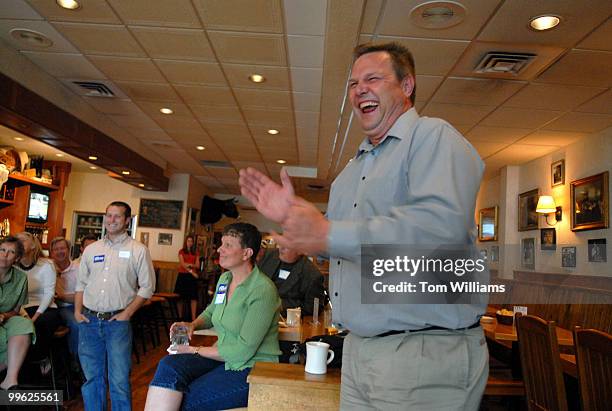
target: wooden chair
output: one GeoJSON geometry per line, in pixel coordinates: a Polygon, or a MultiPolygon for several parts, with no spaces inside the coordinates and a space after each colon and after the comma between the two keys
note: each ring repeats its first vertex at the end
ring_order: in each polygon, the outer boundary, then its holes
{"type": "Polygon", "coordinates": [[[583,411],[590,411],[609,410],[612,403],[612,335],[593,329],[583,329],[576,327],[574,331],[574,339],[578,377],[580,388],[582,407],[583,411]]]}
{"type": "Polygon", "coordinates": [[[554,322],[547,322],[538,317],[529,315],[523,316],[517,314],[516,320],[519,349],[528,407],[529,410],[536,410],[567,411],[566,394],[560,360],[559,350],[554,322]]]}

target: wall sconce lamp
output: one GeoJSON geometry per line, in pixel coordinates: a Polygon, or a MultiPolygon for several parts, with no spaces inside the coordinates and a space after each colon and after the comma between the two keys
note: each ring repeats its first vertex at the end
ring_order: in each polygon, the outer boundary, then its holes
{"type": "Polygon", "coordinates": [[[562,206],[556,206],[555,202],[552,196],[539,196],[538,205],[537,203],[536,211],[537,213],[546,214],[546,223],[551,226],[555,225],[559,221],[561,221],[562,217],[562,206]],[[554,214],[556,220],[552,224],[548,221],[549,214],[554,214]]]}

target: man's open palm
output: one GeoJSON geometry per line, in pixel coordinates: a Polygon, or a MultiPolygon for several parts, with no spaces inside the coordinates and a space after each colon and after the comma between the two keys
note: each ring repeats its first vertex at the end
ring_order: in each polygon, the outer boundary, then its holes
{"type": "Polygon", "coordinates": [[[280,174],[282,185],[278,184],[256,169],[250,168],[240,170],[239,183],[241,187],[241,192],[256,208],[259,212],[267,218],[277,223],[282,223],[286,218],[294,197],[294,190],[287,172],[283,167],[280,174]]]}

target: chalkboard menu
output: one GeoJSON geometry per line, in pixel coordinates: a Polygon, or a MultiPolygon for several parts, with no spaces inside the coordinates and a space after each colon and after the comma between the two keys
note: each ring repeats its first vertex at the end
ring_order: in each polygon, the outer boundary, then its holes
{"type": "Polygon", "coordinates": [[[181,217],[183,206],[183,201],[162,200],[152,199],[141,199],[139,213],[139,226],[144,227],[179,229],[181,228],[181,217]]]}

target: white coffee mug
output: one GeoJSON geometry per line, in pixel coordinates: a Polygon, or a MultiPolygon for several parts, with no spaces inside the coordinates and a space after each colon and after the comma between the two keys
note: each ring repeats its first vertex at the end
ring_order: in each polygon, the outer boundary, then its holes
{"type": "Polygon", "coordinates": [[[312,374],[325,374],[327,371],[327,366],[334,358],[334,352],[329,349],[330,345],[323,342],[307,342],[306,347],[307,351],[306,356],[306,360],[305,371],[312,374]]]}
{"type": "Polygon", "coordinates": [[[299,308],[291,308],[287,309],[287,320],[286,322],[288,327],[296,327],[300,325],[301,313],[301,308],[297,307],[299,308]]]}

